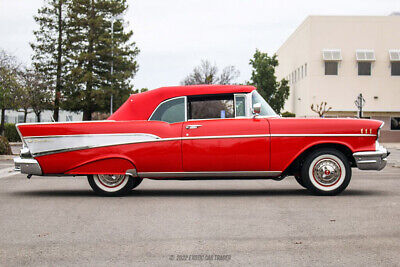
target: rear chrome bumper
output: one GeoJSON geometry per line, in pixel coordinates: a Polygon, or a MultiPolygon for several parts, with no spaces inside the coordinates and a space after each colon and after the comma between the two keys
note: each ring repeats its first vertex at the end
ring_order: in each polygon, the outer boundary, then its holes
{"type": "Polygon", "coordinates": [[[357,167],[361,170],[381,170],[386,166],[387,162],[387,156],[391,153],[387,151],[387,149],[382,146],[378,146],[376,151],[369,151],[357,152],[352,155],[354,156],[356,163],[357,167]]]}
{"type": "Polygon", "coordinates": [[[42,171],[40,166],[36,159],[30,158],[26,158],[16,157],[18,158],[14,158],[15,170],[17,171],[21,171],[21,173],[25,174],[38,175],[42,175],[42,171]]]}

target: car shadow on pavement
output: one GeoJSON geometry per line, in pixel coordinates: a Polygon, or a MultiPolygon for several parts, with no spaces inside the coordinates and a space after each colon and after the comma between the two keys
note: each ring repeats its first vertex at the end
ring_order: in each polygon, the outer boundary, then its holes
{"type": "MultiPolygon", "coordinates": [[[[275,197],[296,196],[312,196],[306,189],[265,189],[261,190],[241,189],[224,189],[212,190],[202,189],[204,190],[196,189],[145,189],[143,190],[134,190],[129,194],[122,197],[248,197],[271,196],[275,197]]],[[[100,197],[90,190],[37,190],[35,191],[22,191],[10,192],[10,194],[22,197],[100,197]]],[[[387,195],[387,192],[372,190],[363,190],[349,189],[339,195],[344,197],[363,196],[380,196],[387,195]]]]}

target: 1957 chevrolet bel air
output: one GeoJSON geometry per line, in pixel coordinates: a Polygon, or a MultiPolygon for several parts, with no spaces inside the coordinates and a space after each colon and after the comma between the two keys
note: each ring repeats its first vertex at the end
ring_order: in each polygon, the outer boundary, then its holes
{"type": "Polygon", "coordinates": [[[17,128],[24,144],[20,157],[15,159],[15,167],[29,177],[33,175],[62,176],[87,176],[90,185],[95,192],[104,195],[120,195],[128,192],[140,184],[143,178],[160,179],[268,179],[280,180],[287,176],[294,176],[299,184],[315,194],[324,195],[335,195],[343,191],[350,183],[352,166],[364,170],[380,170],[385,168],[388,151],[378,144],[379,132],[384,122],[374,120],[352,119],[280,118],[252,86],[220,85],[165,87],[133,95],[106,121],[17,124],[17,128]]]}

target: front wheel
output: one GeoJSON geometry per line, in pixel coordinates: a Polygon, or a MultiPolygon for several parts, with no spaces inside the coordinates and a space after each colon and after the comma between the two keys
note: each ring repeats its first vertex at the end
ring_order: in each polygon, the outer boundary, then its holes
{"type": "Polygon", "coordinates": [[[304,182],[302,177],[298,174],[297,174],[293,177],[295,177],[295,179],[298,183],[298,184],[304,188],[307,188],[304,182]]]}
{"type": "Polygon", "coordinates": [[[314,194],[319,195],[336,195],[342,192],[348,185],[351,179],[351,167],[349,161],[342,152],[334,149],[320,149],[310,154],[306,159],[302,167],[301,174],[304,183],[307,189],[314,194]]]}
{"type": "Polygon", "coordinates": [[[141,182],[143,180],[137,177],[133,177],[126,175],[106,175],[100,174],[98,175],[88,175],[88,182],[91,187],[97,194],[105,196],[117,196],[124,195],[130,192],[134,188],[138,186],[141,182]]]}

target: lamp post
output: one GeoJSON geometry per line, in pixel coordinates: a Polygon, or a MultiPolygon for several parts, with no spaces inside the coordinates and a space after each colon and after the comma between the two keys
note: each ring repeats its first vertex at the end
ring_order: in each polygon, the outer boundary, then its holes
{"type": "Polygon", "coordinates": [[[113,42],[114,36],[114,22],[119,19],[122,19],[122,14],[118,14],[118,15],[112,17],[111,20],[111,38],[112,42],[111,47],[111,87],[110,106],[110,114],[113,114],[113,75],[114,69],[113,65],[114,55],[114,50],[113,45],[114,47],[114,40],[113,42]]]}
{"type": "Polygon", "coordinates": [[[356,106],[358,110],[358,117],[361,118],[363,117],[363,113],[362,109],[365,104],[365,100],[362,95],[361,93],[360,93],[354,103],[355,103],[356,106]]]}

